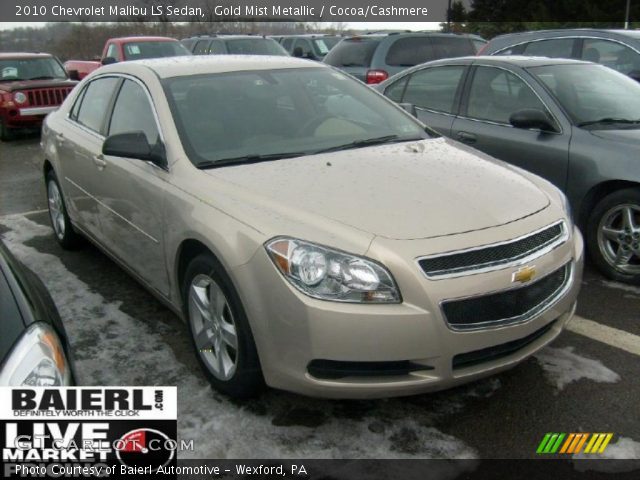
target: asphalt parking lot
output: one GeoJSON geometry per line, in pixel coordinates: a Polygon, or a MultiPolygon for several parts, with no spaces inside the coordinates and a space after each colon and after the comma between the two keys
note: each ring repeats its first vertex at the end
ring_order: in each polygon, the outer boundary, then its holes
{"type": "Polygon", "coordinates": [[[74,352],[81,385],[178,385],[179,406],[178,429],[180,438],[194,441],[194,452],[181,452],[180,458],[532,458],[545,432],[612,432],[616,434],[604,455],[613,458],[640,458],[640,288],[607,281],[588,265],[579,302],[578,316],[558,340],[535,356],[506,373],[450,391],[399,399],[363,401],[318,400],[271,390],[258,399],[243,403],[234,403],[212,390],[199,370],[189,342],[186,326],[96,248],[88,245],[76,252],[63,251],[54,240],[47,213],[38,137],[31,135],[0,145],[0,235],[13,253],[39,275],[51,292],[66,325],[74,352]]]}

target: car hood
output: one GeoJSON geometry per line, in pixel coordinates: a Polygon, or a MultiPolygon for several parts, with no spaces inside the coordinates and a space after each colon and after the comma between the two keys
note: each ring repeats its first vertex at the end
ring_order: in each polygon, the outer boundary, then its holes
{"type": "Polygon", "coordinates": [[[589,131],[592,135],[603,139],[608,140],[615,142],[619,142],[630,143],[635,144],[640,146],[640,129],[636,128],[629,128],[631,129],[601,130],[595,130],[589,131]]]}
{"type": "Polygon", "coordinates": [[[414,142],[362,148],[290,159],[209,169],[205,171],[208,175],[243,188],[244,200],[257,203],[258,208],[279,208],[283,212],[298,210],[295,214],[315,223],[314,217],[324,217],[368,233],[392,239],[420,239],[467,232],[505,224],[533,214],[547,207],[550,199],[536,184],[503,164],[476,151],[443,138],[414,142]]]}
{"type": "Polygon", "coordinates": [[[31,81],[0,82],[0,91],[11,92],[22,90],[45,88],[68,87],[74,87],[78,82],[70,80],[34,80],[31,81]]]}

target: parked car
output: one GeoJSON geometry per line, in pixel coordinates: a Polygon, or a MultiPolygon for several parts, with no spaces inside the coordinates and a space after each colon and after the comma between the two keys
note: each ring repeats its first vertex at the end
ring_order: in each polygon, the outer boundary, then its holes
{"type": "Polygon", "coordinates": [[[281,44],[286,51],[293,56],[318,61],[322,61],[329,51],[343,39],[343,36],[323,34],[299,34],[297,35],[285,35],[278,37],[277,41],[281,44]]]}
{"type": "Polygon", "coordinates": [[[582,273],[583,239],[572,223],[563,194],[548,182],[438,136],[400,108],[354,78],[318,63],[289,58],[234,57],[161,59],[111,65],[93,73],[46,123],[43,132],[46,183],[56,219],[54,226],[59,243],[66,248],[82,234],[96,243],[188,322],[197,356],[215,388],[239,398],[256,392],[262,383],[305,394],[332,397],[371,397],[403,395],[450,387],[509,368],[555,339],[573,313],[582,273]]]}
{"type": "Polygon", "coordinates": [[[630,76],[636,80],[640,80],[640,31],[634,30],[578,29],[564,29],[562,30],[532,31],[499,36],[491,40],[480,53],[484,55],[514,55],[543,56],[553,58],[575,58],[602,64],[630,76]]]}
{"type": "Polygon", "coordinates": [[[377,84],[398,73],[413,66],[436,59],[466,56],[475,54],[479,48],[479,44],[487,43],[477,35],[467,35],[430,32],[393,32],[391,33],[378,33],[349,37],[344,39],[325,56],[324,63],[343,70],[367,84],[377,84]]]}
{"type": "Polygon", "coordinates": [[[74,384],[75,378],[67,336],[62,322],[53,301],[46,288],[38,277],[15,258],[0,240],[0,324],[0,386],[70,386],[74,384]]]}
{"type": "Polygon", "coordinates": [[[105,44],[101,58],[97,61],[71,60],[67,61],[64,65],[66,70],[72,78],[80,80],[96,69],[103,65],[124,61],[136,60],[148,58],[169,57],[187,55],[191,54],[178,40],[168,37],[146,36],[133,36],[131,37],[122,37],[109,39],[105,44]]]}
{"type": "Polygon", "coordinates": [[[195,55],[221,55],[225,54],[238,55],[264,55],[285,56],[289,55],[279,43],[271,38],[254,35],[240,35],[214,34],[212,35],[203,35],[182,40],[182,43],[195,55]]]}
{"type": "Polygon", "coordinates": [[[596,64],[574,60],[509,56],[463,58],[433,62],[405,72],[379,86],[386,96],[398,102],[414,105],[418,118],[444,135],[468,144],[492,156],[523,168],[548,179],[567,194],[578,222],[586,236],[588,249],[594,262],[604,274],[613,279],[634,283],[640,283],[640,171],[636,163],[640,148],[640,85],[620,73],[596,64]]]}
{"type": "Polygon", "coordinates": [[[56,57],[45,53],[0,53],[0,139],[4,141],[11,140],[18,129],[23,128],[39,128],[45,115],[56,109],[62,102],[77,83],[69,79],[63,67],[56,57]]]}

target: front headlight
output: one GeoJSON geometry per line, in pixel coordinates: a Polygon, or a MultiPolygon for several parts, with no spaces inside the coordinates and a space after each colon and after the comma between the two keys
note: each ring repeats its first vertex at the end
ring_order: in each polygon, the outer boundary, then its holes
{"type": "Polygon", "coordinates": [[[26,102],[27,100],[27,96],[22,92],[18,92],[14,94],[14,101],[18,104],[22,104],[26,102]]]}
{"type": "Polygon", "coordinates": [[[270,257],[278,269],[289,282],[300,291],[314,298],[341,302],[360,303],[399,303],[401,299],[399,291],[391,275],[385,267],[371,260],[301,240],[280,237],[269,241],[265,246],[270,257]]]}
{"type": "Polygon", "coordinates": [[[35,323],[27,329],[15,346],[0,373],[0,385],[11,386],[67,386],[71,384],[71,372],[61,343],[56,333],[49,325],[42,323],[35,323]]]}

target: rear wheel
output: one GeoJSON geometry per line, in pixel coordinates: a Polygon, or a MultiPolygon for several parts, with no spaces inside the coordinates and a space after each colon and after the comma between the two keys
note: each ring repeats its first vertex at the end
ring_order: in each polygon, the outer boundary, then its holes
{"type": "Polygon", "coordinates": [[[589,220],[587,232],[587,239],[591,257],[597,267],[607,276],[612,279],[629,283],[640,284],[640,190],[634,189],[626,189],[612,193],[600,201],[596,206],[589,220]]]}
{"type": "Polygon", "coordinates": [[[245,398],[253,396],[260,392],[264,384],[254,340],[243,308],[238,295],[230,279],[218,261],[211,254],[201,254],[192,260],[186,270],[183,288],[183,297],[192,340],[200,364],[214,388],[234,398],[245,398]]]}
{"type": "Polygon", "coordinates": [[[65,249],[74,249],[82,243],[82,237],[74,231],[72,224],[68,215],[62,192],[55,173],[51,169],[46,176],[46,182],[48,205],[49,214],[54,234],[59,244],[65,249]]]}

